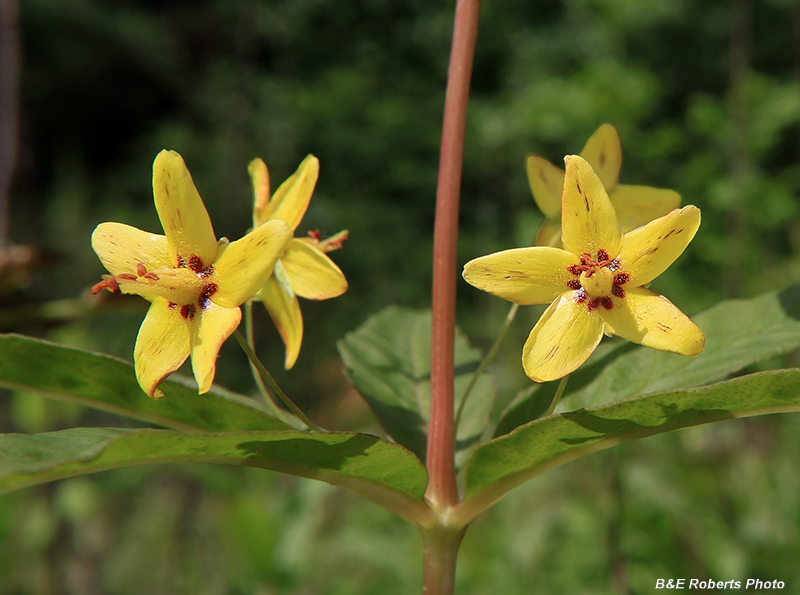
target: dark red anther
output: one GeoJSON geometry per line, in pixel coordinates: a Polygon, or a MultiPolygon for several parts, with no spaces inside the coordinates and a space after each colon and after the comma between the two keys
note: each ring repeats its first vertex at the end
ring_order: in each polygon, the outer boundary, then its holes
{"type": "Polygon", "coordinates": [[[597,309],[599,304],[599,300],[595,298],[588,300],[587,307],[590,312],[595,310],[597,309]]]}
{"type": "Polygon", "coordinates": [[[201,309],[206,309],[208,305],[209,298],[213,295],[218,291],[218,286],[214,283],[209,283],[204,285],[198,298],[198,304],[201,309]]]}
{"type": "Polygon", "coordinates": [[[197,273],[200,278],[206,279],[212,275],[214,271],[214,267],[213,266],[209,266],[197,273]]]}
{"type": "Polygon", "coordinates": [[[152,272],[147,272],[141,276],[146,279],[158,281],[159,279],[158,275],[152,272]]]}
{"type": "Polygon", "coordinates": [[[568,267],[568,271],[572,274],[577,276],[581,274],[582,270],[580,266],[581,265],[571,265],[568,267]]]}
{"type": "Polygon", "coordinates": [[[201,272],[205,268],[203,264],[202,259],[196,255],[192,255],[189,260],[188,265],[190,269],[197,273],[201,272]]]}
{"type": "Polygon", "coordinates": [[[138,277],[136,275],[129,273],[122,273],[117,276],[118,279],[125,280],[136,281],[138,277]]]}
{"type": "Polygon", "coordinates": [[[112,292],[119,295],[121,292],[117,281],[114,277],[110,276],[104,276],[103,280],[92,287],[92,295],[96,294],[103,289],[107,289],[112,292]]]}
{"type": "Polygon", "coordinates": [[[603,249],[599,249],[597,253],[597,261],[600,262],[609,260],[609,256],[607,252],[603,249]]]}
{"type": "Polygon", "coordinates": [[[321,241],[322,237],[321,233],[319,229],[315,229],[317,230],[312,230],[308,231],[308,237],[318,242],[321,241]]]}
{"type": "Polygon", "coordinates": [[[582,287],[574,293],[574,298],[577,303],[581,303],[585,302],[587,298],[587,294],[585,289],[582,287]]]}
{"type": "Polygon", "coordinates": [[[569,281],[566,284],[570,289],[577,290],[581,289],[581,283],[577,280],[574,279],[569,281]]]}
{"type": "Polygon", "coordinates": [[[625,290],[621,287],[620,286],[616,284],[612,286],[612,290],[611,290],[613,295],[619,298],[624,298],[626,294],[625,290]]]}
{"type": "Polygon", "coordinates": [[[627,273],[621,272],[623,273],[619,273],[614,276],[614,283],[618,285],[622,285],[630,281],[630,275],[627,273]]]}
{"type": "Polygon", "coordinates": [[[174,302],[169,301],[168,304],[169,309],[175,309],[177,306],[178,305],[174,302]]]}
{"type": "Polygon", "coordinates": [[[188,304],[190,305],[185,305],[181,306],[180,315],[185,319],[193,319],[196,311],[196,307],[192,304],[188,304]]]}
{"type": "Polygon", "coordinates": [[[619,259],[613,259],[607,266],[607,268],[613,272],[615,272],[618,268],[619,270],[620,264],[619,259]]]}
{"type": "Polygon", "coordinates": [[[143,263],[139,262],[137,262],[136,268],[138,277],[139,276],[144,276],[147,272],[146,268],[143,263]]]}
{"type": "Polygon", "coordinates": [[[603,307],[607,310],[611,310],[614,306],[613,301],[610,297],[606,296],[600,299],[600,301],[603,307]]]}
{"type": "Polygon", "coordinates": [[[184,259],[179,255],[177,257],[177,267],[179,268],[183,268],[186,266],[185,263],[184,259]]]}

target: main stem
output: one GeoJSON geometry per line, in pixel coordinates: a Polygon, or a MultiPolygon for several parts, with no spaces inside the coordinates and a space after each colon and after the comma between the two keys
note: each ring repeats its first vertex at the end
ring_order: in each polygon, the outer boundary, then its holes
{"type": "MultiPolygon", "coordinates": [[[[457,265],[456,255],[460,190],[469,88],[473,63],[480,7],[480,0],[457,0],[444,112],[437,193],[433,256],[432,323],[431,402],[426,460],[429,477],[426,497],[435,510],[444,511],[458,502],[454,460],[454,342],[457,265]]],[[[442,589],[429,590],[426,576],[426,593],[447,593],[442,589]]]]}

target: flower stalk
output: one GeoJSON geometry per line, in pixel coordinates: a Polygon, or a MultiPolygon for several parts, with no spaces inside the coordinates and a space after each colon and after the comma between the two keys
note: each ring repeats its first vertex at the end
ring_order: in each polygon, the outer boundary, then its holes
{"type": "Polygon", "coordinates": [[[426,460],[429,476],[429,481],[426,496],[435,509],[445,509],[458,503],[454,461],[454,341],[457,270],[456,255],[459,203],[467,109],[481,0],[457,0],[444,112],[437,191],[433,257],[431,387],[431,406],[426,460]]]}

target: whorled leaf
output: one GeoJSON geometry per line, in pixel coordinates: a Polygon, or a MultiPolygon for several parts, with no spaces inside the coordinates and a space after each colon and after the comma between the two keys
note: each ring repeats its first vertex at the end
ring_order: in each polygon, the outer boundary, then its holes
{"type": "Polygon", "coordinates": [[[468,460],[465,469],[465,497],[454,513],[452,520],[457,523],[467,523],[510,490],[531,478],[555,467],[589,454],[625,442],[687,427],[723,420],[781,412],[800,411],[800,369],[791,369],[757,373],[699,388],[663,392],[612,403],[598,407],[549,416],[526,424],[505,435],[479,445],[468,460]]]}
{"type": "MultiPolygon", "coordinates": [[[[420,311],[394,306],[390,306],[370,318],[355,331],[347,334],[337,345],[352,383],[367,402],[385,430],[392,438],[425,460],[428,415],[430,406],[431,314],[429,310],[420,311]]],[[[457,433],[456,455],[457,463],[463,462],[470,450],[480,438],[487,426],[496,390],[493,378],[487,374],[482,374],[473,389],[464,409],[457,433]]],[[[455,398],[457,406],[482,357],[480,350],[471,347],[465,337],[457,330],[455,341],[455,398]]]]}
{"type": "Polygon", "coordinates": [[[175,462],[211,462],[262,468],[322,481],[345,488],[379,504],[413,523],[424,523],[432,514],[423,500],[427,482],[427,472],[414,455],[401,447],[371,435],[352,433],[324,433],[312,434],[294,431],[263,432],[185,433],[168,430],[97,428],[77,428],[61,431],[30,435],[22,434],[0,434],[0,492],[85,474],[143,464],[175,462]]]}
{"type": "MultiPolygon", "coordinates": [[[[626,342],[601,346],[585,365],[571,375],[561,401],[571,408],[587,406],[674,388],[689,388],[720,380],[754,363],[784,354],[800,347],[800,286],[794,285],[780,292],[769,293],[752,299],[725,301],[692,318],[706,335],[706,346],[698,356],[688,357],[658,351],[626,342]]],[[[516,427],[539,417],[546,411],[559,382],[535,384],[518,394],[502,415],[494,436],[506,434],[516,427]]]]}
{"type": "Polygon", "coordinates": [[[294,418],[253,399],[215,387],[205,394],[198,394],[196,385],[175,375],[162,383],[159,388],[166,395],[157,401],[149,398],[137,383],[132,364],[114,357],[19,335],[0,335],[0,387],[39,393],[52,398],[68,401],[166,427],[181,430],[229,431],[234,430],[282,430],[300,427],[294,418]]]}

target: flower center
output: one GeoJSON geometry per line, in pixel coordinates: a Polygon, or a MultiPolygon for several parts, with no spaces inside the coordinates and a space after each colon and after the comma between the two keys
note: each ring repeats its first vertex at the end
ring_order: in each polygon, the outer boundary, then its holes
{"type": "Polygon", "coordinates": [[[574,291],[573,297],[577,303],[586,303],[589,311],[595,311],[601,304],[606,310],[611,310],[614,306],[614,301],[611,296],[621,299],[625,298],[625,290],[621,287],[630,280],[630,275],[619,270],[621,265],[618,259],[611,259],[605,249],[599,249],[594,258],[590,253],[583,253],[580,257],[580,264],[572,265],[567,270],[579,279],[572,279],[567,282],[567,286],[574,291]]]}
{"type": "Polygon", "coordinates": [[[104,288],[115,293],[137,294],[151,301],[157,297],[168,299],[170,308],[178,311],[183,318],[189,320],[193,319],[198,310],[203,310],[208,307],[210,298],[219,290],[219,286],[210,280],[214,272],[214,266],[203,267],[199,257],[193,256],[185,260],[179,255],[176,268],[163,267],[148,271],[142,261],[136,264],[136,273],[121,273],[115,276],[104,275],[103,280],[92,288],[94,295],[104,288]]]}

